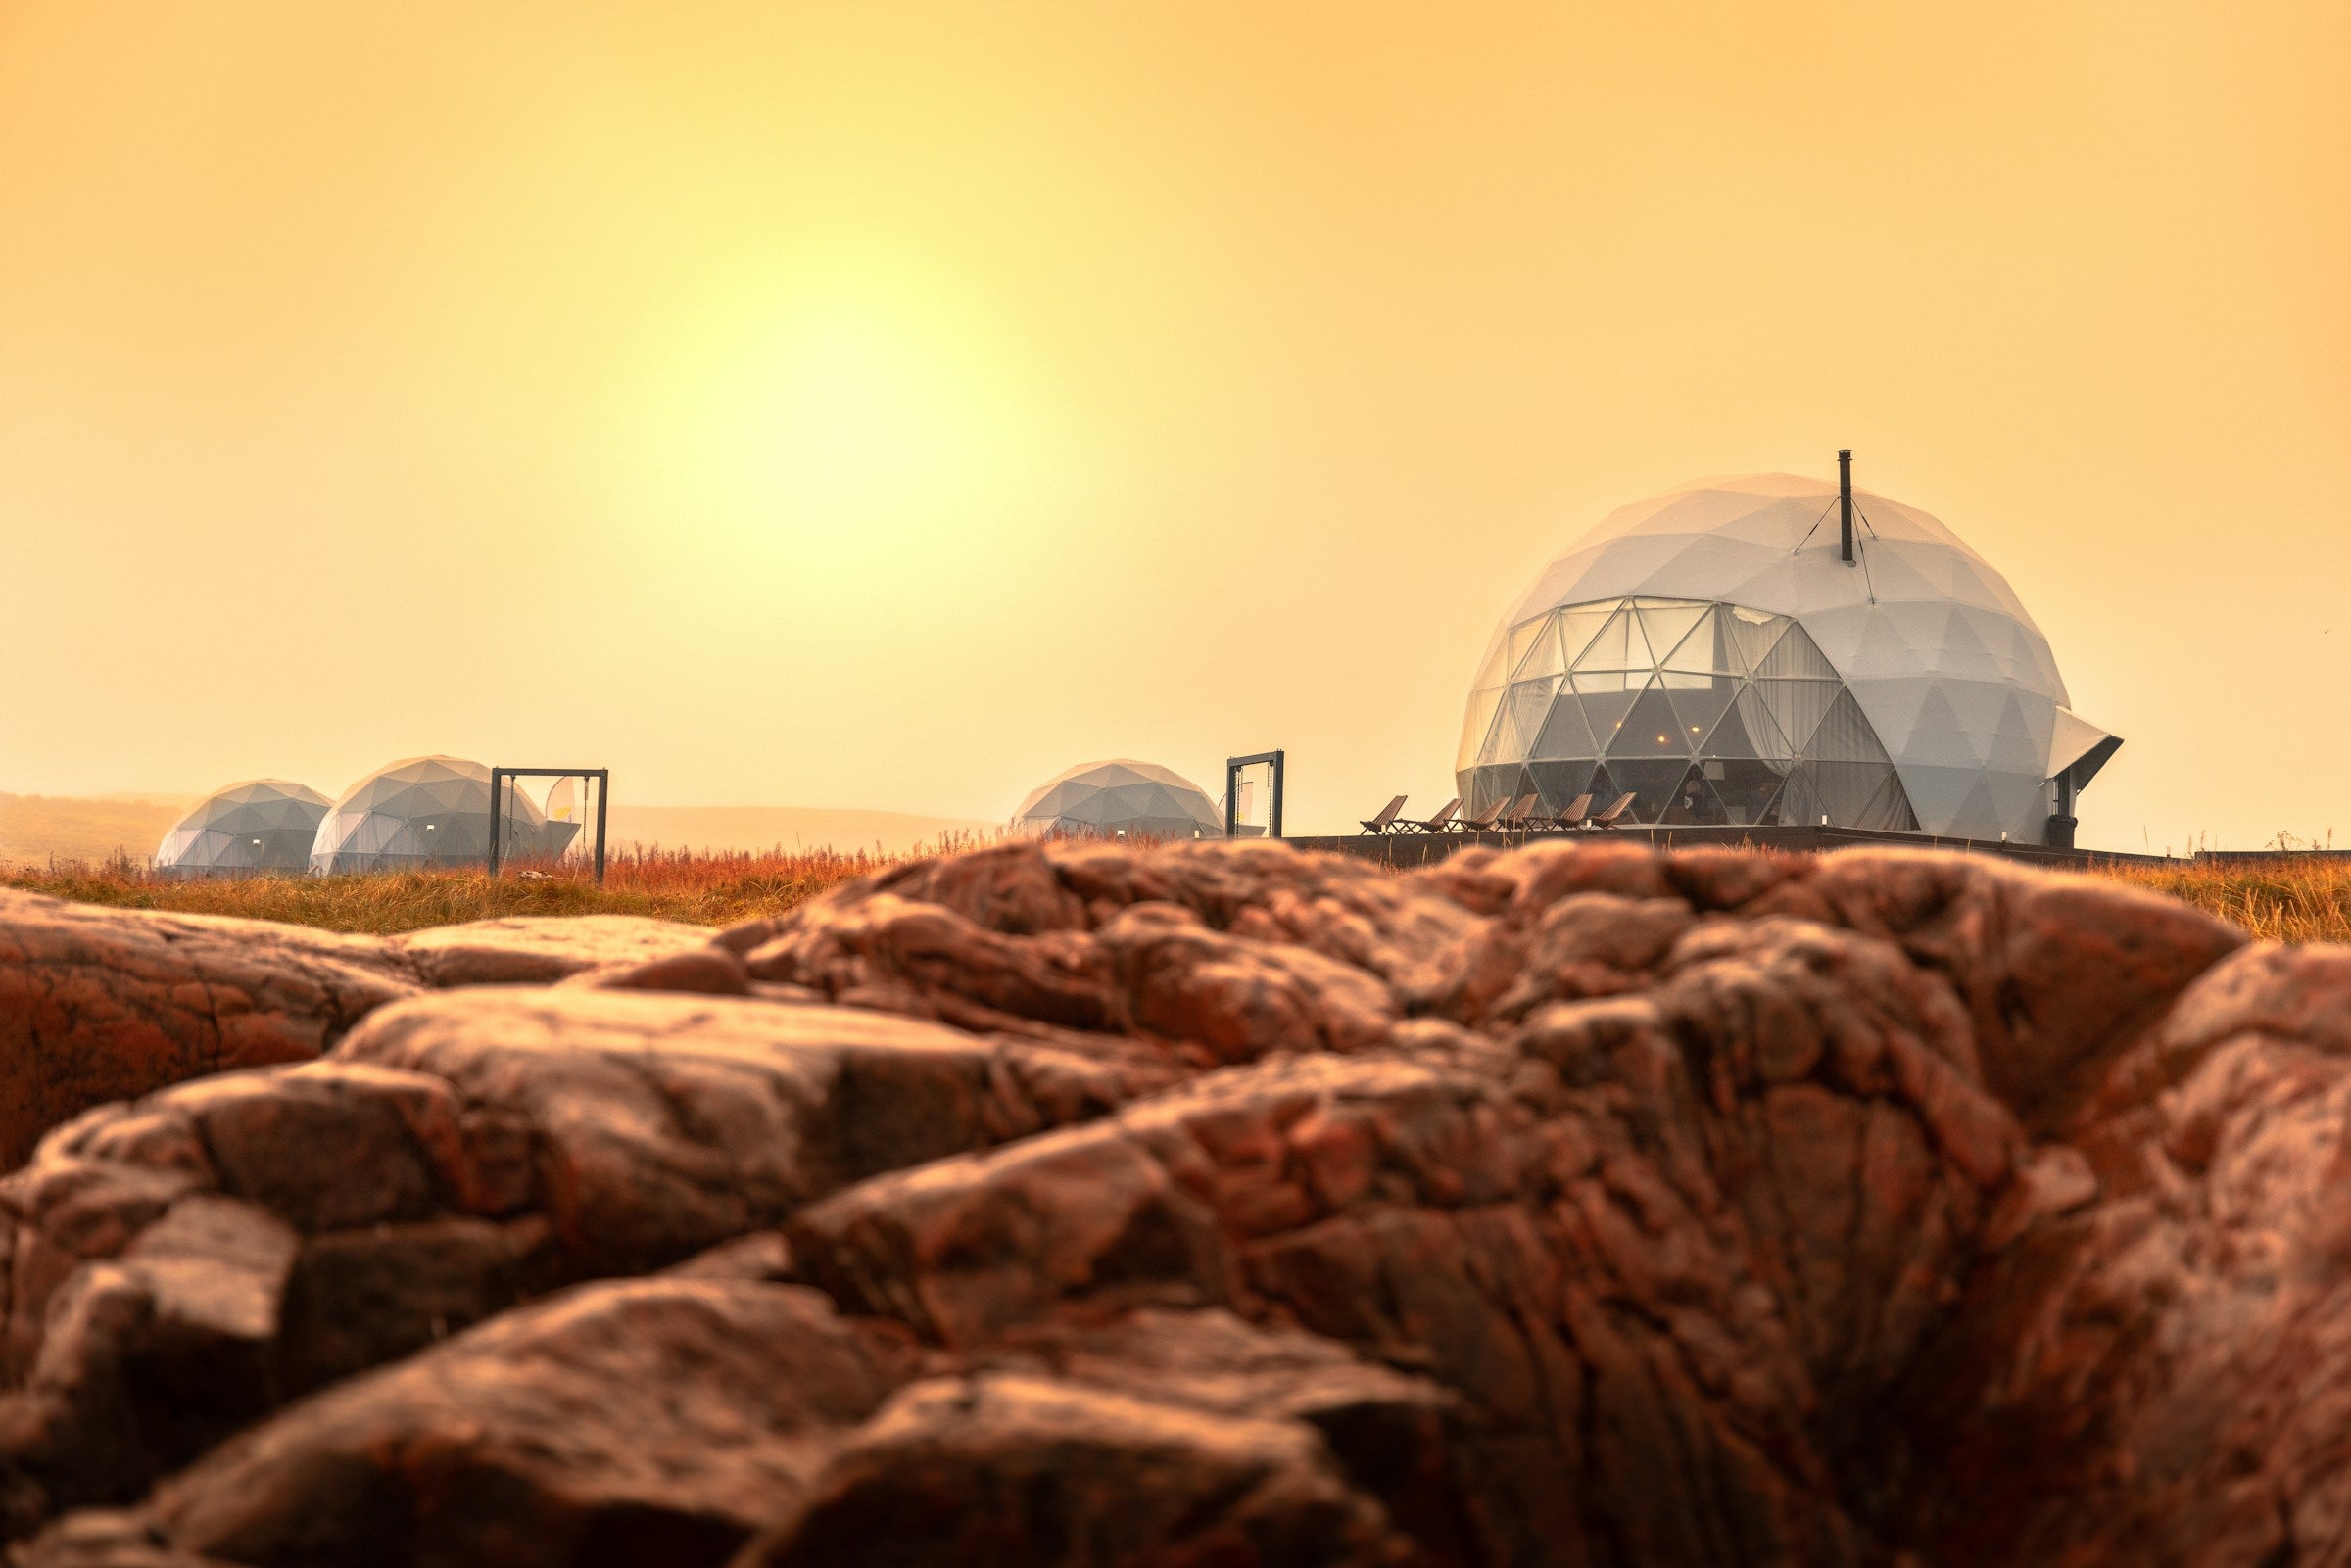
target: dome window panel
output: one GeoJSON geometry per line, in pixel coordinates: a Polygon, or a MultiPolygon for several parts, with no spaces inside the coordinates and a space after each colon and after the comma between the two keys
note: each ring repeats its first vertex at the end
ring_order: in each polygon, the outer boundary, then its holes
{"type": "Polygon", "coordinates": [[[1727,812],[1700,764],[1692,764],[1668,797],[1660,820],[1666,825],[1687,826],[1725,825],[1729,820],[1727,812]]]}
{"type": "Polygon", "coordinates": [[[1519,656],[1513,671],[1513,681],[1522,681],[1560,674],[1566,668],[1561,653],[1558,628],[1554,620],[1546,619],[1538,633],[1519,656]]]}
{"type": "Polygon", "coordinates": [[[1866,717],[1861,712],[1849,690],[1841,689],[1801,749],[1803,756],[1812,761],[1885,764],[1889,760],[1866,717]]]}
{"type": "Polygon", "coordinates": [[[1557,621],[1563,657],[1569,667],[1587,667],[1584,656],[1614,612],[1614,606],[1604,605],[1595,607],[1569,607],[1559,612],[1557,621]]]}
{"type": "Polygon", "coordinates": [[[1552,761],[1537,761],[1528,763],[1526,769],[1547,812],[1560,812],[1580,795],[1592,792],[1592,782],[1597,765],[1596,759],[1586,758],[1552,761]]]}
{"type": "Polygon", "coordinates": [[[1742,688],[1713,736],[1701,742],[1704,754],[1728,757],[1751,757],[1786,761],[1796,754],[1758,688],[1751,683],[1742,688]]]}
{"type": "Polygon", "coordinates": [[[1585,705],[1571,694],[1552,703],[1528,755],[1541,760],[1598,757],[1601,750],[1587,721],[1585,705]]]}
{"type": "Polygon", "coordinates": [[[1471,772],[1468,785],[1463,791],[1466,813],[1475,816],[1511,799],[1508,790],[1515,777],[1514,771],[1507,775],[1504,769],[1493,767],[1478,767],[1471,772]]]}
{"type": "Polygon", "coordinates": [[[1805,770],[1820,800],[1820,811],[1829,817],[1832,825],[1841,827],[1857,826],[1877,795],[1892,777],[1893,769],[1889,763],[1824,762],[1806,762],[1805,770]]]}
{"type": "Polygon", "coordinates": [[[1789,743],[1789,755],[1807,756],[1806,745],[1844,688],[1839,683],[1810,680],[1756,680],[1751,687],[1783,738],[1789,743]]]}
{"type": "Polygon", "coordinates": [[[1654,683],[1634,702],[1604,747],[1608,760],[1671,756],[1688,757],[1696,751],[1696,737],[1686,735],[1662,686],[1654,683]]]}
{"type": "Polygon", "coordinates": [[[1754,672],[1758,678],[1843,681],[1839,673],[1800,625],[1791,625],[1754,672]]]}
{"type": "Polygon", "coordinates": [[[1620,674],[1605,673],[1597,676],[1579,674],[1571,677],[1576,698],[1599,750],[1605,752],[1613,738],[1620,731],[1628,712],[1646,685],[1646,680],[1627,688],[1620,674]]]}
{"type": "Polygon", "coordinates": [[[1493,728],[1503,695],[1502,688],[1474,693],[1465,719],[1456,765],[1457,772],[1471,766],[1484,759],[1485,742],[1493,728]]]}
{"type": "Polygon", "coordinates": [[[1791,770],[1785,780],[1777,801],[1773,820],[1783,824],[1816,826],[1821,823],[1824,813],[1807,768],[1799,765],[1791,770]]]}
{"type": "Polygon", "coordinates": [[[1774,821],[1773,809],[1786,776],[1787,766],[1753,759],[1716,758],[1699,764],[1724,810],[1726,823],[1741,826],[1760,825],[1774,821]]]}
{"type": "Polygon", "coordinates": [[[1771,648],[1794,623],[1784,616],[1752,610],[1737,605],[1726,605],[1721,608],[1731,636],[1732,644],[1743,673],[1754,673],[1765,659],[1771,648]]]}
{"type": "Polygon", "coordinates": [[[1864,829],[1895,831],[1917,831],[1918,823],[1899,779],[1889,766],[1887,779],[1879,790],[1857,815],[1851,826],[1864,829]]]}
{"type": "Polygon", "coordinates": [[[1578,658],[1574,668],[1579,671],[1651,670],[1655,665],[1636,620],[1631,610],[1618,610],[1610,615],[1578,658]]]}
{"type": "Polygon", "coordinates": [[[1511,759],[1522,759],[1531,753],[1553,704],[1553,697],[1560,684],[1560,677],[1553,677],[1517,683],[1509,689],[1504,702],[1498,755],[1511,759]]]}
{"type": "Polygon", "coordinates": [[[1669,672],[1706,676],[1737,676],[1744,673],[1730,633],[1717,606],[1711,609],[1682,640],[1666,657],[1661,667],[1669,672]]]}
{"type": "Polygon", "coordinates": [[[1530,655],[1535,653],[1545,637],[1554,634],[1554,623],[1549,614],[1515,627],[1511,633],[1508,655],[1511,674],[1513,678],[1517,677],[1530,655]]]}
{"type": "Polygon", "coordinates": [[[1612,756],[1607,763],[1607,770],[1621,791],[1630,791],[1637,797],[1627,815],[1641,823],[1654,824],[1660,821],[1689,769],[1687,758],[1621,759],[1612,756]]]}
{"type": "Polygon", "coordinates": [[[1638,600],[1637,613],[1648,644],[1660,664],[1668,664],[1671,655],[1708,616],[1709,604],[1698,602],[1638,600]]]}
{"type": "Polygon", "coordinates": [[[1703,685],[1668,689],[1668,697],[1675,714],[1679,731],[1693,752],[1703,753],[1706,737],[1720,726],[1720,722],[1733,705],[1743,683],[1730,678],[1707,678],[1703,685]]]}

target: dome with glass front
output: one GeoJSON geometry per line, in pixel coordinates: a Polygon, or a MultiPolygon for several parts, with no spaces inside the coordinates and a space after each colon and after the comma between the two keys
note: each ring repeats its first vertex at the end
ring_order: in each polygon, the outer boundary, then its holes
{"type": "Polygon", "coordinates": [[[1470,811],[1532,793],[1553,813],[1589,794],[1598,810],[1630,793],[1627,820],[1669,825],[1826,825],[2042,842],[2054,816],[2070,827],[2073,796],[2122,742],[2074,715],[2048,644],[2002,577],[1934,517],[1868,493],[1855,493],[1851,559],[1847,558],[1837,484],[1772,474],[1707,481],[1618,509],[1553,562],[1495,631],[1472,689],[1456,769],[1470,811]]]}

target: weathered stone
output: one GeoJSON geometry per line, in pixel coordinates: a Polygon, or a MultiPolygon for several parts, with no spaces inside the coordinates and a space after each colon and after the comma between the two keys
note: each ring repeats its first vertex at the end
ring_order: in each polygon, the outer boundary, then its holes
{"type": "Polygon", "coordinates": [[[636,917],[508,918],[387,938],[343,935],[256,921],[98,908],[0,888],[0,1164],[11,1168],[25,1160],[41,1134],[85,1109],[213,1072],[314,1058],[375,1008],[422,989],[490,983],[546,983],[593,971],[610,985],[742,993],[744,985],[724,975],[731,956],[713,947],[706,928],[636,917]]]}
{"type": "Polygon", "coordinates": [[[379,941],[249,921],[100,909],[0,888],[0,1162],[11,1168],[24,1160],[41,1133],[92,1105],[128,1098],[207,1072],[313,1058],[377,1005],[417,989],[414,966],[379,941]]]}
{"type": "MultiPolygon", "coordinates": [[[[287,1237],[267,1322],[255,1329],[236,1399],[221,1405],[232,1426],[300,1392],[415,1352],[555,1284],[656,1268],[727,1240],[775,1226],[804,1202],[880,1170],[1024,1137],[1060,1116],[1096,1116],[1106,1107],[1060,1084],[1057,1053],[1027,1041],[987,1042],[933,1023],[845,1009],[587,988],[514,988],[426,995],[378,1012],[325,1061],[199,1080],[87,1116],[51,1135],[32,1164],[0,1183],[0,1211],[11,1218],[10,1345],[30,1411],[0,1430],[0,1450],[45,1498],[124,1501],[159,1469],[193,1455],[188,1444],[153,1440],[154,1421],[120,1418],[115,1384],[45,1370],[74,1349],[53,1335],[60,1323],[143,1333],[152,1314],[142,1257],[207,1204],[259,1214],[287,1237]]],[[[179,1246],[192,1279],[236,1277],[237,1257],[179,1246]]],[[[145,1354],[143,1339],[104,1363],[145,1354]]]]}
{"type": "Polygon", "coordinates": [[[1228,1565],[1232,1568],[1399,1568],[1424,1560],[1373,1499],[1349,1486],[1313,1431],[1299,1422],[1231,1414],[1217,1416],[1068,1384],[1005,1374],[926,1381],[906,1390],[836,1454],[801,1508],[741,1559],[742,1568],[861,1568],[937,1563],[1020,1563],[1055,1568],[1099,1564],[1228,1565]]]}
{"type": "Polygon", "coordinates": [[[752,994],[749,974],[743,960],[726,949],[705,945],[642,963],[601,966],[572,974],[561,983],[610,989],[745,996],[752,994]]]}
{"type": "MultiPolygon", "coordinates": [[[[468,1568],[602,1563],[723,1564],[752,1532],[787,1509],[828,1458],[836,1431],[864,1419],[910,1370],[894,1341],[842,1321],[812,1292],[786,1286],[667,1278],[589,1286],[514,1311],[393,1366],[335,1387],[232,1441],[159,1489],[143,1513],[152,1534],[182,1553],[261,1568],[328,1563],[363,1568],[427,1562],[468,1568]]],[[[28,1565],[83,1563],[69,1524],[21,1554],[28,1565]]]]}
{"type": "Polygon", "coordinates": [[[703,949],[713,934],[703,927],[635,916],[594,915],[569,917],[503,917],[391,937],[388,945],[409,960],[427,985],[445,988],[469,985],[549,983],[599,967],[641,965],[703,949]]]}
{"type": "Polygon", "coordinates": [[[791,915],[661,952],[587,958],[565,984],[419,996],[379,1007],[323,1062],[189,1083],[61,1125],[0,1192],[9,1332],[0,1501],[21,1529],[74,1501],[147,1501],[58,1519],[24,1555],[50,1568],[402,1560],[852,1562],[1780,1564],[1981,1568],[2012,1562],[2331,1562],[2351,1534],[2351,956],[2262,947],[2184,907],[2099,882],[1924,853],[1667,855],[1604,838],[1463,856],[1405,875],[1276,845],[1015,845],[889,870],[791,915]],[[201,1343],[252,1375],[181,1428],[165,1420],[201,1343]],[[810,1413],[805,1385],[863,1366],[862,1395],[810,1413]],[[654,1269],[655,1279],[544,1298],[571,1280],[654,1269]]]}
{"type": "Polygon", "coordinates": [[[39,1354],[22,1388],[0,1395],[0,1451],[10,1469],[12,1501],[37,1512],[129,1495],[169,1467],[189,1460],[269,1406],[276,1395],[274,1345],[298,1238],[281,1219],[250,1204],[205,1193],[182,1198],[125,1247],[119,1261],[82,1266],[50,1303],[39,1354]]]}

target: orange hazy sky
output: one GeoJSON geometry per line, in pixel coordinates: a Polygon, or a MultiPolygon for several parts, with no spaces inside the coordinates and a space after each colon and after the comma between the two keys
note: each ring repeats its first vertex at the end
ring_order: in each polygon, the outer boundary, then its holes
{"type": "Polygon", "coordinates": [[[1780,469],[1826,476],[1850,445],[1862,485],[1938,514],[2006,573],[2052,641],[2078,709],[2129,740],[2084,800],[2084,842],[2129,849],[2351,830],[2351,8],[2340,4],[1053,5],[0,4],[0,790],[194,789],[264,773],[336,791],[380,760],[433,750],[508,763],[605,764],[637,801],[852,805],[996,818],[1067,763],[1118,753],[1165,761],[1214,789],[1226,753],[1287,747],[1293,831],[1335,829],[1400,789],[1441,803],[1468,680],[1494,620],[1547,559],[1613,505],[1704,474],[1780,469]]]}

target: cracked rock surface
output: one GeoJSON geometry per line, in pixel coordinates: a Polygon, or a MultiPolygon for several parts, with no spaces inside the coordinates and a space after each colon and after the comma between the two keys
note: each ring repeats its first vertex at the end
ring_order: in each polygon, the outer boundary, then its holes
{"type": "Polygon", "coordinates": [[[549,982],[596,971],[610,972],[707,947],[706,930],[637,917],[504,918],[390,938],[343,935],[251,920],[104,909],[0,887],[0,1164],[22,1164],[42,1132],[83,1109],[206,1073],[316,1058],[371,1010],[419,990],[465,984],[549,982]]]}
{"type": "Polygon", "coordinates": [[[0,907],[0,1037],[20,1077],[98,1062],[19,1110],[31,1156],[0,1184],[0,1510],[19,1565],[598,1564],[1501,1565],[2239,1563],[2351,1560],[2351,950],[2262,946],[2183,906],[2109,884],[1928,853],[1665,854],[1605,841],[1467,854],[1410,875],[1271,845],[1012,846],[903,867],[734,931],[466,927],[389,943],[17,901],[0,907]]]}

